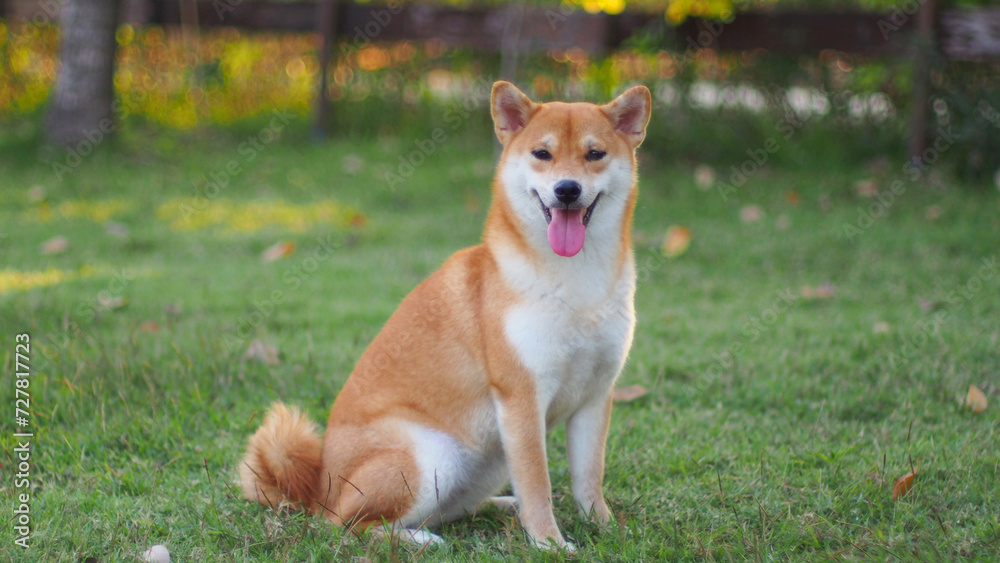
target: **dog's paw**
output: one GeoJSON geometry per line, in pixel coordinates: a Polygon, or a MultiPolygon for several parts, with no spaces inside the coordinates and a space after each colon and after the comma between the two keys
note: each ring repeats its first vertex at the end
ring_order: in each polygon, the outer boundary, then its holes
{"type": "Polygon", "coordinates": [[[420,529],[378,527],[374,526],[369,529],[370,533],[374,534],[378,537],[394,538],[402,542],[420,546],[426,546],[439,545],[445,543],[442,537],[428,531],[420,529]]]}
{"type": "Polygon", "coordinates": [[[563,540],[557,541],[550,537],[543,540],[531,540],[534,546],[539,549],[549,551],[562,551],[568,553],[576,553],[576,547],[573,543],[567,542],[563,540]]]}
{"type": "Polygon", "coordinates": [[[425,530],[413,530],[407,529],[400,532],[403,534],[409,535],[409,541],[415,544],[428,546],[433,545],[439,545],[444,543],[444,540],[439,536],[425,530]]]}

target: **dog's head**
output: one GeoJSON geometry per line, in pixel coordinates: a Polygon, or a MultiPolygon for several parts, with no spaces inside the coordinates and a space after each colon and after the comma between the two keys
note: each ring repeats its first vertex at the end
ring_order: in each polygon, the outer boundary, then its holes
{"type": "Polygon", "coordinates": [[[650,115],[651,97],[646,86],[634,86],[606,105],[583,103],[534,103],[509,82],[497,81],[492,88],[491,108],[497,136],[504,147],[498,179],[512,208],[531,238],[543,232],[552,251],[561,256],[571,257],[580,252],[584,245],[588,229],[614,229],[621,228],[631,200],[635,182],[635,150],[642,142],[650,115]]]}

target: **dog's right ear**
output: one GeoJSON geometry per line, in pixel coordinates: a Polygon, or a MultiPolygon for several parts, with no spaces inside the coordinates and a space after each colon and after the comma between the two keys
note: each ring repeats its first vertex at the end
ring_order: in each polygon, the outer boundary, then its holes
{"type": "Polygon", "coordinates": [[[493,84],[491,99],[491,111],[497,137],[504,146],[525,126],[538,105],[534,103],[511,83],[504,81],[498,81],[493,84]]]}

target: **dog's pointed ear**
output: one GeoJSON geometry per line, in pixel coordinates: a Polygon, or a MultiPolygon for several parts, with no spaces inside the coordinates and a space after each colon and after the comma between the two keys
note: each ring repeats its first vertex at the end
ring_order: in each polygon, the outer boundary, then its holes
{"type": "Polygon", "coordinates": [[[511,83],[503,81],[496,81],[493,86],[491,96],[491,111],[496,134],[501,143],[506,146],[510,139],[525,126],[538,105],[534,103],[511,83]]]}
{"type": "Polygon", "coordinates": [[[614,127],[626,140],[633,151],[641,144],[645,136],[645,132],[651,113],[651,95],[649,89],[645,86],[640,85],[631,88],[612,101],[601,108],[611,121],[614,127]]]}

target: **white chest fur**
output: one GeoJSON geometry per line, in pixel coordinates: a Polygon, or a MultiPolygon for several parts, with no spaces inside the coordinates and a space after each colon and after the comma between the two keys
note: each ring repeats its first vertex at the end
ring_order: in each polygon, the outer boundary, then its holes
{"type": "MultiPolygon", "coordinates": [[[[525,301],[509,311],[505,319],[506,336],[517,352],[521,361],[534,376],[538,390],[539,407],[550,426],[561,423],[589,398],[606,394],[623,366],[631,344],[635,320],[633,305],[635,283],[632,262],[627,261],[619,276],[614,278],[614,269],[586,263],[588,257],[583,255],[573,259],[561,259],[567,264],[577,259],[575,266],[548,272],[544,275],[532,274],[534,282],[518,288],[525,301]]],[[[505,275],[520,277],[520,268],[531,268],[527,264],[513,265],[508,261],[505,275]]]]}

